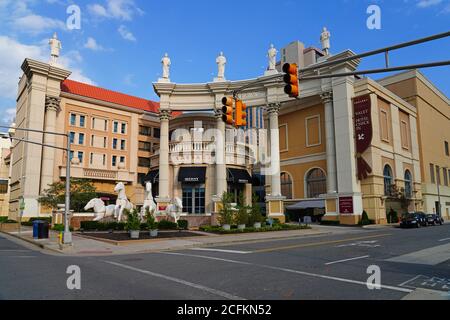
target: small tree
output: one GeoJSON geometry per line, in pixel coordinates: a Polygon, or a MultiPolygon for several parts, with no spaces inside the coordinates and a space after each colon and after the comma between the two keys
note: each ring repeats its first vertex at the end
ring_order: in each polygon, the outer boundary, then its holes
{"type": "Polygon", "coordinates": [[[233,211],[231,203],[232,203],[232,195],[226,192],[224,192],[221,197],[222,207],[219,212],[219,215],[218,220],[221,225],[227,224],[231,225],[233,220],[233,211]]]}
{"type": "Polygon", "coordinates": [[[125,209],[124,212],[124,213],[127,217],[126,228],[128,231],[136,231],[141,229],[141,225],[138,211],[136,210],[138,209],[129,210],[125,209]]]}
{"type": "MultiPolygon", "coordinates": [[[[76,212],[83,212],[85,205],[92,199],[97,197],[96,190],[93,184],[90,180],[82,179],[78,179],[72,178],[70,181],[71,185],[70,192],[70,209],[76,212]]],[[[54,209],[57,209],[57,204],[65,204],[65,182],[61,181],[50,184],[48,189],[45,189],[42,196],[38,198],[39,203],[44,206],[54,209]]]]}
{"type": "Polygon", "coordinates": [[[366,211],[363,211],[360,223],[362,225],[367,225],[371,224],[371,222],[366,211]]]}
{"type": "Polygon", "coordinates": [[[256,193],[253,193],[252,198],[252,205],[250,209],[249,218],[249,224],[251,227],[255,223],[259,222],[263,223],[265,221],[265,217],[263,217],[261,207],[259,204],[259,198],[256,193]]]}
{"type": "Polygon", "coordinates": [[[242,192],[239,196],[239,200],[237,208],[238,210],[236,214],[234,216],[234,220],[237,225],[241,225],[243,224],[247,225],[249,221],[249,213],[250,207],[245,205],[245,200],[242,192]]]}
{"type": "Polygon", "coordinates": [[[158,224],[155,220],[155,218],[152,213],[151,214],[149,208],[146,208],[145,212],[146,222],[147,226],[149,230],[155,230],[158,228],[158,224]]]}

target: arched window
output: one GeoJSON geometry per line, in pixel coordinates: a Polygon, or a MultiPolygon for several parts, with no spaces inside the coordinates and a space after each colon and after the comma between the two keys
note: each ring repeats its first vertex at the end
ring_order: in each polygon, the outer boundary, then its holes
{"type": "Polygon", "coordinates": [[[390,166],[389,165],[385,165],[383,172],[384,180],[384,192],[386,196],[392,195],[391,194],[391,187],[393,184],[393,179],[392,170],[390,166]]]}
{"type": "Polygon", "coordinates": [[[317,168],[310,170],[308,174],[307,175],[306,179],[307,197],[310,198],[317,198],[320,194],[325,194],[327,189],[326,184],[326,178],[325,174],[321,169],[317,168]]]}
{"type": "Polygon", "coordinates": [[[289,174],[285,172],[284,172],[280,174],[281,186],[281,194],[288,199],[292,199],[292,180],[289,174]]]}
{"type": "Polygon", "coordinates": [[[412,176],[410,171],[408,170],[406,170],[404,175],[405,185],[405,196],[408,198],[412,198],[412,176]]]}

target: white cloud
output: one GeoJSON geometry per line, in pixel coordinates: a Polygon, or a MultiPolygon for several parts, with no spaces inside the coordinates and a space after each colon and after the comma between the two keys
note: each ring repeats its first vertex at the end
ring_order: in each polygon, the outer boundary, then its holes
{"type": "Polygon", "coordinates": [[[441,0],[421,0],[417,3],[417,7],[422,8],[426,8],[440,4],[443,1],[441,0]]]}
{"type": "Polygon", "coordinates": [[[108,18],[122,20],[130,21],[136,15],[143,15],[144,11],[137,7],[133,0],[106,0],[105,6],[97,3],[88,6],[89,12],[94,16],[102,18],[108,18]]]}
{"type": "Polygon", "coordinates": [[[118,29],[119,34],[121,35],[123,39],[130,41],[136,41],[136,39],[134,35],[123,25],[121,25],[118,29]]]}
{"type": "MultiPolygon", "coordinates": [[[[48,45],[42,42],[38,45],[27,45],[7,36],[0,36],[0,98],[12,99],[16,98],[17,90],[17,86],[19,78],[22,74],[21,65],[26,57],[41,61],[47,62],[50,58],[48,45]]],[[[85,75],[79,65],[83,61],[81,54],[77,51],[70,51],[59,58],[59,63],[65,68],[72,72],[70,78],[79,81],[91,84],[96,84],[90,78],[85,75]]]]}
{"type": "Polygon", "coordinates": [[[15,121],[16,113],[16,108],[9,108],[2,110],[2,112],[3,115],[0,124],[9,126],[11,124],[15,121]]]}
{"type": "Polygon", "coordinates": [[[41,16],[35,14],[31,14],[15,19],[13,22],[13,27],[18,30],[25,33],[36,34],[47,32],[58,29],[65,30],[66,26],[64,22],[59,20],[41,16]]]}
{"type": "Polygon", "coordinates": [[[101,51],[105,49],[100,45],[97,42],[94,38],[90,37],[89,37],[84,45],[85,48],[95,51],[101,51]]]}

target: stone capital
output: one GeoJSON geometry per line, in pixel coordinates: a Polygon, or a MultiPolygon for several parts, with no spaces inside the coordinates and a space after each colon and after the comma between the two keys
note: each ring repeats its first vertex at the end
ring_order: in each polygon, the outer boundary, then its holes
{"type": "Polygon", "coordinates": [[[278,114],[280,110],[281,104],[277,103],[271,103],[266,106],[266,109],[269,114],[278,114]]]}
{"type": "Polygon", "coordinates": [[[324,104],[331,103],[333,100],[333,93],[330,91],[326,92],[323,92],[320,96],[322,100],[322,101],[324,104]]]}
{"type": "Polygon", "coordinates": [[[45,106],[46,110],[52,110],[58,112],[61,110],[60,104],[61,98],[47,95],[45,99],[45,106]]]}
{"type": "Polygon", "coordinates": [[[167,109],[163,110],[160,110],[159,115],[159,117],[161,121],[164,120],[170,120],[171,116],[171,110],[166,110],[167,109]]]}

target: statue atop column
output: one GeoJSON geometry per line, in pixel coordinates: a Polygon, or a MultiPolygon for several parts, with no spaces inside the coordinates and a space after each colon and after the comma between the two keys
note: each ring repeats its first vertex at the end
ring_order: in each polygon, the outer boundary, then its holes
{"type": "Polygon", "coordinates": [[[51,55],[50,64],[53,65],[58,65],[58,63],[57,61],[60,55],[60,51],[62,48],[61,41],[59,41],[57,37],[57,33],[56,32],[52,35],[54,36],[49,40],[48,44],[49,43],[51,50],[51,55]]]}
{"type": "Polygon", "coordinates": [[[170,82],[169,75],[170,77],[170,69],[171,61],[168,55],[168,53],[165,53],[165,54],[161,61],[163,71],[162,78],[159,79],[159,82],[170,82]]]}
{"type": "Polygon", "coordinates": [[[322,47],[322,49],[327,56],[329,55],[330,43],[330,39],[331,35],[329,31],[328,31],[326,27],[324,27],[322,32],[321,35],[320,39],[322,47]]]}
{"type": "Polygon", "coordinates": [[[218,66],[218,74],[217,78],[214,79],[214,81],[224,81],[225,79],[225,66],[227,62],[226,58],[223,53],[224,52],[220,52],[219,56],[217,57],[216,62],[218,66]]]}
{"type": "Polygon", "coordinates": [[[268,68],[265,73],[265,75],[269,75],[277,73],[276,66],[276,60],[278,52],[278,50],[273,46],[275,45],[271,44],[267,54],[269,64],[268,68]]]}

